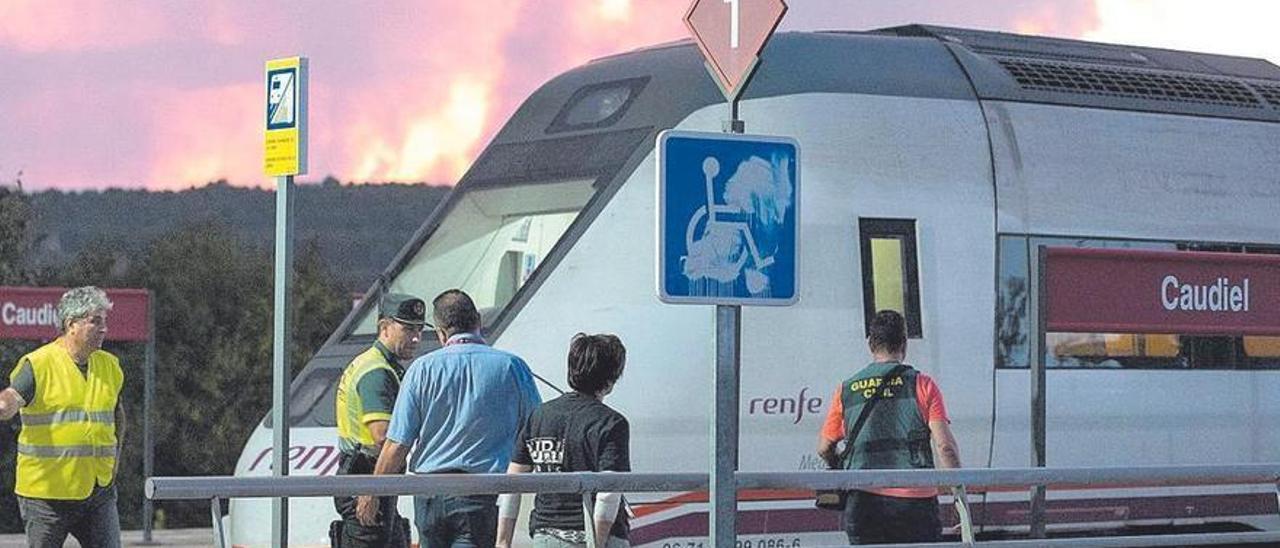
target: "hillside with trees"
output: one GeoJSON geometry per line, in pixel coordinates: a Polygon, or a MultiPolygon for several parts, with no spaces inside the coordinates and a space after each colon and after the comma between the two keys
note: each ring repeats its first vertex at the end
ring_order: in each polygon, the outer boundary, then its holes
{"type": "MultiPolygon", "coordinates": [[[[106,247],[137,253],[156,239],[169,236],[179,226],[210,224],[226,228],[224,235],[257,249],[272,250],[275,218],[275,195],[273,190],[238,187],[219,181],[206,186],[177,192],[169,191],[117,190],[73,192],[45,191],[27,196],[33,215],[31,230],[33,254],[29,259],[37,269],[58,269],[87,246],[106,247]]],[[[342,184],[330,177],[320,184],[298,185],[293,210],[295,242],[311,242],[341,286],[352,293],[367,289],[450,189],[444,186],[393,184],[367,185],[342,184]]]]}
{"type": "MultiPolygon", "coordinates": [[[[156,474],[163,476],[230,475],[246,438],[270,408],[274,192],[217,184],[181,192],[119,191],[31,194],[0,184],[0,285],[81,286],[151,289],[156,320],[156,474]]],[[[296,209],[292,369],[297,373],[349,311],[351,292],[365,289],[409,238],[448,190],[442,187],[399,185],[357,186],[332,183],[300,187],[296,209]]],[[[122,396],[127,412],[126,436],[117,479],[122,527],[141,528],[142,492],[143,344],[105,343],[104,348],[120,357],[126,378],[122,396]]],[[[16,439],[20,420],[0,421],[0,534],[23,531],[13,494],[16,439]]],[[[157,527],[208,527],[208,503],[164,501],[157,504],[157,527]]],[[[37,341],[0,341],[0,390],[8,385],[8,373],[20,357],[42,344],[37,341]]]]}

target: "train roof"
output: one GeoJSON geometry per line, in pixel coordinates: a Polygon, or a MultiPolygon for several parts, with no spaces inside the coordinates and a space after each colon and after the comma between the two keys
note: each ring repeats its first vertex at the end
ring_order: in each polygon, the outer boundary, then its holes
{"type": "MultiPolygon", "coordinates": [[[[813,93],[838,93],[980,101],[1021,102],[1250,121],[1280,122],[1280,68],[1267,60],[925,25],[909,25],[866,31],[783,32],[772,37],[744,99],[813,93]]],[[[459,190],[584,178],[608,188],[617,175],[628,173],[640,162],[658,130],[672,128],[698,109],[724,103],[724,98],[706,70],[701,53],[689,39],[599,58],[551,79],[526,99],[458,182],[459,190]]],[[[374,295],[380,285],[395,277],[428,237],[460,193],[453,193],[430,215],[366,295],[374,295]]],[[[339,342],[362,310],[349,316],[329,342],[339,342]]]]}
{"type": "MultiPolygon", "coordinates": [[[[912,97],[1025,102],[1263,121],[1280,121],[1280,67],[1263,59],[925,25],[909,25],[866,31],[783,32],[775,35],[764,52],[759,70],[745,91],[744,99],[804,93],[853,93],[912,97]]],[[[561,101],[581,87],[617,79],[646,78],[648,100],[637,100],[630,113],[647,126],[671,127],[696,109],[724,101],[707,73],[700,53],[689,39],[600,58],[551,80],[527,102],[525,112],[555,110],[541,101],[561,101]]],[[[520,130],[526,123],[545,137],[556,132],[551,121],[516,114],[509,128],[526,140],[530,135],[520,130]]]]}

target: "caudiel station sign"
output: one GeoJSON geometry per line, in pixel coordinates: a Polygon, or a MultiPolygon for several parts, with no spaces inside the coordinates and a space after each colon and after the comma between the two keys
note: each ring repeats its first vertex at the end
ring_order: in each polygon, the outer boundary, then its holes
{"type": "Polygon", "coordinates": [[[1245,277],[1239,285],[1232,285],[1230,278],[1223,277],[1208,285],[1198,285],[1190,283],[1181,283],[1176,275],[1166,275],[1162,281],[1160,295],[1165,310],[1244,312],[1249,312],[1249,279],[1245,277]]]}
{"type": "Polygon", "coordinates": [[[1280,335],[1280,255],[1241,253],[1047,247],[1043,249],[1043,285],[1046,323],[1048,332],[1155,333],[1214,335],[1280,335]]]}
{"type": "MultiPolygon", "coordinates": [[[[25,340],[50,341],[59,335],[59,321],[56,306],[66,288],[56,287],[22,287],[0,286],[0,340],[25,340]]],[[[139,289],[121,289],[105,288],[108,298],[114,304],[108,316],[107,340],[140,342],[148,340],[149,334],[148,316],[150,295],[147,291],[139,289]]]]}

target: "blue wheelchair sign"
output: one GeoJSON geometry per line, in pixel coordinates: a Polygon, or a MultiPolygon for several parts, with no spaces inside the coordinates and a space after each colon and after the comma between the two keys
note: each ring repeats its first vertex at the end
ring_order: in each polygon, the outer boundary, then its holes
{"type": "Polygon", "coordinates": [[[798,298],[798,276],[799,146],[792,138],[667,130],[658,135],[657,159],[658,197],[658,291],[660,300],[670,303],[748,305],[792,305],[798,298]]]}

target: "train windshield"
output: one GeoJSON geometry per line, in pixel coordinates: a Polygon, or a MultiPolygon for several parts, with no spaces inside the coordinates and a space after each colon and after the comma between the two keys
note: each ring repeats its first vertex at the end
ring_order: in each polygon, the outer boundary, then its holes
{"type": "MultiPolygon", "coordinates": [[[[474,189],[455,200],[439,225],[389,284],[389,291],[407,293],[429,300],[446,289],[460,288],[471,296],[482,315],[486,326],[490,325],[510,302],[579,215],[595,191],[592,178],[474,189]]],[[[376,328],[376,307],[369,307],[357,323],[352,335],[374,335],[376,328]]]]}

